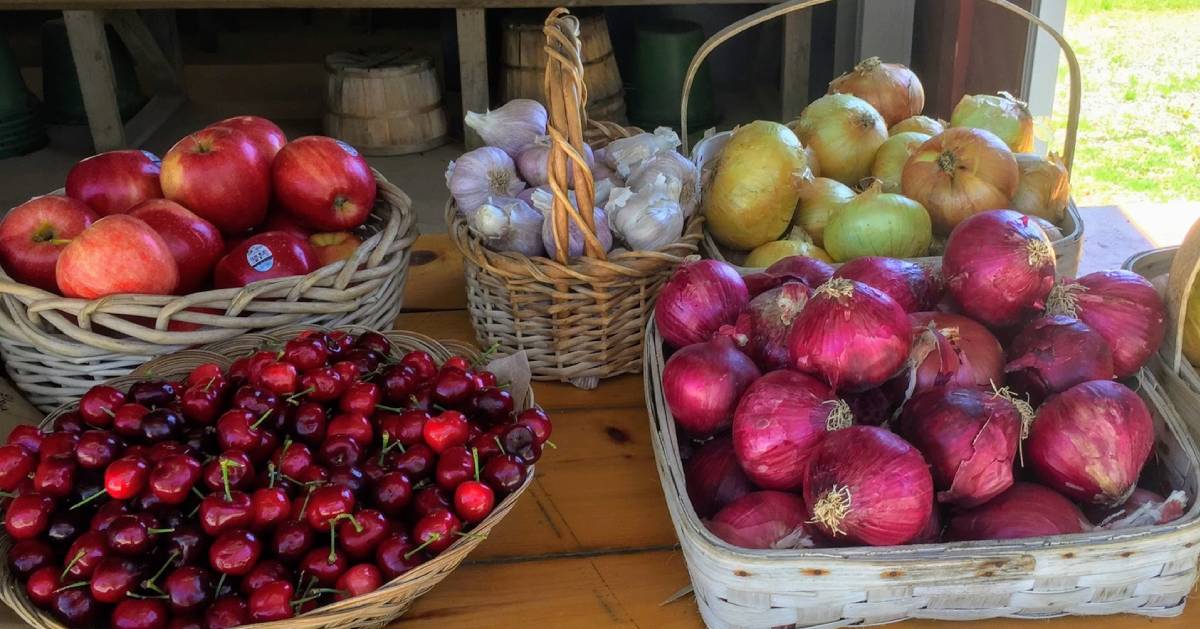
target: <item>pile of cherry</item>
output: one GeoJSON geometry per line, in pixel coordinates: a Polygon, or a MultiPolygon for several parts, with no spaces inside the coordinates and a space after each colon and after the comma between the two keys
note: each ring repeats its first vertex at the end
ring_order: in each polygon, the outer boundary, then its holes
{"type": "Polygon", "coordinates": [[[370,592],[445,551],[488,516],[500,499],[520,488],[551,434],[550,419],[538,408],[515,412],[513,398],[492,373],[454,356],[439,367],[428,353],[416,350],[399,357],[385,335],[307,332],[283,344],[235,361],[227,371],[214,364],[199,365],[182,380],[138,381],[126,391],[96,385],[81,398],[77,410],[58,416],[48,434],[28,425],[16,427],[0,450],[0,487],[11,499],[4,511],[4,527],[14,542],[7,557],[32,602],[70,626],[159,629],[220,628],[288,618],[331,602],[370,592]]]}

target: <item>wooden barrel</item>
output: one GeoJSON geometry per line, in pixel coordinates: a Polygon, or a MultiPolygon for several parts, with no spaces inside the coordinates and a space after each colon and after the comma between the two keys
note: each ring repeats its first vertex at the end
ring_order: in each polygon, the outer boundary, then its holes
{"type": "MultiPolygon", "coordinates": [[[[588,94],[587,113],[592,119],[622,123],[627,122],[623,86],[610,39],[604,12],[580,16],[581,57],[585,66],[584,76],[588,94]]],[[[542,20],[529,15],[520,13],[505,18],[503,22],[502,55],[503,70],[501,88],[503,102],[516,98],[529,98],[544,102],[545,38],[542,20]]]]}
{"type": "Polygon", "coordinates": [[[425,151],[444,144],[447,140],[447,125],[438,78],[431,59],[410,51],[380,51],[376,52],[337,52],[326,56],[327,78],[324,124],[325,133],[348,143],[367,155],[399,155],[425,151]]]}

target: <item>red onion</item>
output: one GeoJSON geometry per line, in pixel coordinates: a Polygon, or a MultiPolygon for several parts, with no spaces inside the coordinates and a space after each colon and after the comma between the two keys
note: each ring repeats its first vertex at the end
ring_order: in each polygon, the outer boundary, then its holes
{"type": "Polygon", "coordinates": [[[733,266],[714,260],[700,260],[679,266],[661,290],[655,304],[655,322],[665,341],[674,349],[709,340],[723,325],[733,324],[739,313],[748,305],[749,295],[744,282],[733,266]]]}
{"type": "Polygon", "coordinates": [[[1055,254],[1045,234],[1028,216],[1009,210],[994,210],[974,215],[961,222],[949,236],[943,259],[943,273],[947,287],[965,314],[990,327],[1013,325],[1032,312],[1041,309],[1054,281],[1055,254]]]}
{"type": "Polygon", "coordinates": [[[1176,491],[1166,498],[1154,492],[1136,487],[1128,500],[1114,508],[1088,504],[1083,506],[1083,510],[1092,523],[1099,527],[1109,529],[1118,529],[1168,523],[1182,516],[1186,505],[1186,495],[1181,491],[1176,491]]]}
{"type": "Polygon", "coordinates": [[[911,326],[903,309],[887,295],[862,283],[835,277],[819,287],[794,323],[788,338],[789,353],[794,365],[801,371],[821,375],[835,390],[860,391],[878,386],[886,381],[902,368],[908,356],[913,334],[911,326]]]}
{"type": "Polygon", "coordinates": [[[1122,384],[1112,381],[1102,380],[1083,383],[1051,397],[1039,407],[1029,435],[1027,456],[1035,473],[1044,484],[1080,502],[1111,505],[1124,502],[1133,490],[1153,446],[1154,426],[1150,413],[1140,397],[1122,384]]]}
{"type": "Polygon", "coordinates": [[[663,368],[663,390],[666,402],[678,425],[691,436],[702,437],[713,435],[726,429],[731,425],[734,410],[744,390],[761,375],[751,359],[738,350],[732,338],[723,334],[707,342],[689,345],[673,354],[663,368]]]}
{"type": "Polygon", "coordinates": [[[921,452],[930,465],[939,501],[966,508],[974,507],[987,501],[1004,491],[1013,483],[1012,469],[1022,431],[1023,419],[1015,405],[1003,396],[973,387],[942,387],[921,393],[907,403],[901,416],[901,434],[921,452]]]}
{"type": "Polygon", "coordinates": [[[1090,326],[1108,342],[1112,350],[1115,375],[1120,379],[1134,374],[1159,347],[1165,334],[1165,305],[1152,284],[1140,275],[1125,270],[1096,272],[1073,280],[1064,278],[1052,291],[1047,300],[1047,313],[1074,316],[1090,326]]]}
{"type": "Polygon", "coordinates": [[[736,458],[730,435],[721,435],[709,441],[697,449],[685,463],[684,468],[688,496],[698,516],[707,519],[731,502],[755,490],[753,485],[743,471],[736,458]]]}
{"type": "Polygon", "coordinates": [[[765,370],[788,368],[790,362],[787,343],[788,333],[794,320],[807,303],[811,291],[803,282],[789,281],[778,287],[766,291],[751,299],[747,311],[739,319],[738,327],[748,338],[747,351],[760,367],[765,370]]]}
{"type": "Polygon", "coordinates": [[[1018,482],[1006,491],[987,503],[954,516],[947,527],[946,538],[953,541],[1014,539],[1080,533],[1087,531],[1092,528],[1076,505],[1066,498],[1052,490],[1034,483],[1018,482]]]}
{"type": "Polygon", "coordinates": [[[1103,337],[1086,324],[1074,318],[1063,316],[1048,316],[1036,319],[1024,328],[1013,340],[1009,348],[1009,361],[1005,368],[1009,383],[1014,390],[1027,396],[1034,405],[1040,404],[1047,395],[1063,391],[1077,384],[1093,380],[1109,380],[1113,378],[1113,354],[1103,337]]]}
{"type": "Polygon", "coordinates": [[[806,527],[806,514],[803,500],[794,494],[776,491],[759,491],[745,495],[731,503],[716,514],[708,524],[708,528],[721,539],[735,546],[754,549],[812,547],[813,543],[806,527]]]}
{"type": "Polygon", "coordinates": [[[849,261],[836,270],[834,276],[858,281],[877,289],[893,298],[907,313],[932,309],[941,299],[941,289],[940,282],[932,270],[925,266],[905,260],[874,256],[866,256],[849,261]]]}
{"type": "Polygon", "coordinates": [[[795,371],[779,370],[764,375],[747,388],[735,411],[732,431],[734,451],[742,467],[753,482],[764,489],[795,490],[801,486],[804,471],[812,451],[827,431],[849,426],[852,421],[849,408],[835,397],[831,389],[818,379],[795,371]]]}
{"type": "Polygon", "coordinates": [[[932,508],[931,515],[927,524],[922,530],[910,543],[916,544],[937,543],[941,541],[943,530],[943,517],[941,514],[939,506],[935,504],[932,508]]]}
{"type": "Polygon", "coordinates": [[[915,391],[919,392],[943,385],[977,386],[989,389],[1003,385],[1005,381],[1003,349],[994,335],[983,326],[967,317],[950,313],[936,312],[922,312],[909,315],[917,334],[931,328],[937,342],[936,347],[917,366],[915,391]]]}
{"type": "Polygon", "coordinates": [[[810,288],[815,288],[825,283],[834,273],[833,267],[825,261],[810,257],[797,255],[783,258],[768,267],[763,271],[745,276],[745,281],[752,297],[772,288],[779,286],[788,281],[801,281],[810,288]]]}
{"type": "Polygon", "coordinates": [[[933,506],[933,485],[928,466],[917,449],[896,435],[884,429],[870,426],[853,426],[827,434],[812,454],[803,485],[803,494],[810,520],[821,533],[839,541],[877,546],[903,544],[911,541],[927,526],[933,506]]]}

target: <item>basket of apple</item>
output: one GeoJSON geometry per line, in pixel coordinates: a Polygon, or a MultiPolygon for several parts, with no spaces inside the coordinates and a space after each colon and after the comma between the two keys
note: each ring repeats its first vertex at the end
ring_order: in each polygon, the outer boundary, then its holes
{"type": "Polygon", "coordinates": [[[51,412],[40,426],[16,426],[0,449],[0,487],[7,497],[0,543],[0,598],[33,627],[163,628],[168,627],[381,627],[402,614],[414,599],[444,579],[510,510],[529,483],[552,428],[548,416],[534,405],[527,368],[514,356],[485,365],[476,349],[405,332],[309,329],[269,335],[256,334],[155,359],[130,375],[92,387],[81,398],[51,412]]]}
{"type": "Polygon", "coordinates": [[[180,139],[162,158],[140,150],[110,151],[81,160],[67,175],[64,189],[26,201],[0,217],[0,354],[10,377],[28,400],[45,412],[79,396],[100,381],[125,374],[148,359],[187,347],[225,340],[252,331],[269,331],[292,325],[390,327],[399,309],[417,226],[408,196],[373,169],[351,146],[329,137],[309,136],[289,141],[277,125],[261,117],[241,116],[221,121],[180,139]]]}

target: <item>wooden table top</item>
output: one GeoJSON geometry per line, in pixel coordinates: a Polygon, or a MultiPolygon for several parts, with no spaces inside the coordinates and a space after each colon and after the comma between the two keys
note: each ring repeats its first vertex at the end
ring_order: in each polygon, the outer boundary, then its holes
{"type": "Polygon", "coordinates": [[[524,8],[587,7],[638,5],[751,4],[774,4],[776,0],[0,0],[0,10],[96,10],[119,9],[242,9],[283,8],[351,8],[410,9],[420,8],[461,9],[524,8]]]}
{"type": "MultiPolygon", "coordinates": [[[[565,628],[622,627],[664,628],[704,626],[690,594],[665,604],[690,582],[662,495],[651,445],[641,376],[626,376],[604,381],[597,390],[585,392],[563,384],[534,383],[536,398],[553,416],[557,450],[548,450],[538,465],[534,483],[512,511],[459,569],[421,599],[393,627],[542,627],[565,628]]],[[[475,340],[466,315],[460,257],[443,234],[419,238],[404,301],[406,312],[397,319],[397,327],[441,338],[475,340]]],[[[1097,618],[1073,617],[1039,621],[1002,619],[962,624],[917,619],[901,626],[912,629],[952,629],[965,626],[983,629],[1139,629],[1144,627],[1179,629],[1200,627],[1200,602],[1192,602],[1182,616],[1160,620],[1127,615],[1097,618]]]]}

